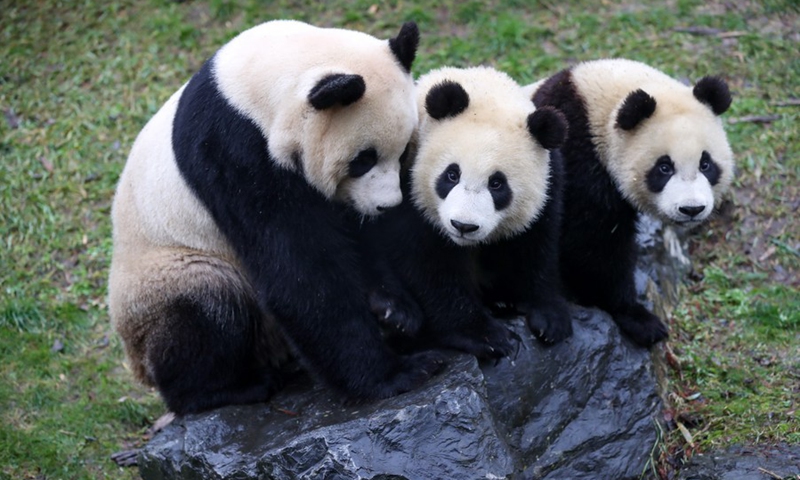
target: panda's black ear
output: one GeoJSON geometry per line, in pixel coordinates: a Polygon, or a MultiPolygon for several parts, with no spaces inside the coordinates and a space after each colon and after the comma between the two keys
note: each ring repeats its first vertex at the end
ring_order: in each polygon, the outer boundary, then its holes
{"type": "Polygon", "coordinates": [[[416,52],[419,42],[419,30],[415,22],[405,22],[402,26],[400,31],[397,36],[389,40],[389,45],[392,52],[406,71],[410,72],[412,64],[415,58],[416,52]]]}
{"type": "Polygon", "coordinates": [[[631,130],[654,113],[656,106],[656,100],[651,96],[641,89],[637,89],[629,94],[623,103],[617,115],[616,126],[626,131],[631,130]]]}
{"type": "Polygon", "coordinates": [[[431,88],[426,97],[426,101],[425,105],[427,113],[435,120],[440,120],[449,117],[455,117],[466,109],[469,105],[469,96],[462,86],[458,83],[450,80],[445,80],[431,88]]]}
{"type": "Polygon", "coordinates": [[[535,140],[545,149],[550,150],[561,147],[566,139],[568,124],[565,116],[558,110],[549,106],[544,106],[537,109],[527,117],[527,128],[535,140]]]}
{"type": "Polygon", "coordinates": [[[706,76],[698,81],[693,90],[694,96],[701,102],[706,104],[711,108],[715,115],[720,115],[726,111],[731,106],[731,95],[727,83],[719,77],[713,76],[706,76]]]}
{"type": "Polygon", "coordinates": [[[364,95],[366,88],[365,82],[360,75],[352,74],[330,74],[321,79],[311,90],[308,95],[308,100],[313,107],[318,110],[323,110],[331,107],[335,105],[347,106],[357,101],[364,95]]]}

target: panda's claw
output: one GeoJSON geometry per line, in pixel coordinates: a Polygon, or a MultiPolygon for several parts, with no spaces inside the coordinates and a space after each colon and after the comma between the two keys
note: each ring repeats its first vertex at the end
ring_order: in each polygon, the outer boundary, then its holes
{"type": "Polygon", "coordinates": [[[572,335],[572,328],[571,319],[568,308],[564,305],[556,305],[533,309],[525,315],[526,321],[530,330],[540,341],[546,345],[552,345],[560,342],[572,335]]]}
{"type": "Polygon", "coordinates": [[[369,292],[368,299],[370,310],[376,317],[379,323],[386,327],[391,331],[395,333],[401,333],[405,336],[413,336],[418,332],[422,325],[422,315],[421,311],[414,301],[402,295],[394,295],[382,289],[376,289],[369,292]]]}

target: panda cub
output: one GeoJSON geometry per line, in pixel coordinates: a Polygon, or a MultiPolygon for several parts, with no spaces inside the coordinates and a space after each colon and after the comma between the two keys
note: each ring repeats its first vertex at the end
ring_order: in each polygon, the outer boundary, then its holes
{"type": "Polygon", "coordinates": [[[624,333],[639,345],[648,347],[668,336],[667,327],[635,299],[634,272],[637,256],[636,225],[638,212],[651,214],[665,221],[689,227],[697,225],[706,219],[731,183],[734,169],[733,156],[719,116],[728,109],[731,99],[726,83],[718,77],[704,77],[693,87],[687,86],[657,70],[639,62],[620,59],[608,59],[582,63],[526,88],[537,108],[554,107],[565,113],[569,124],[568,134],[562,150],[566,171],[563,226],[561,238],[561,272],[566,286],[579,303],[598,306],[609,312],[624,333]]]}
{"type": "Polygon", "coordinates": [[[318,28],[296,21],[272,21],[249,29],[228,42],[155,114],[136,139],[118,185],[112,210],[114,247],[109,282],[110,313],[136,378],[157,388],[171,411],[182,414],[228,405],[264,401],[280,386],[280,366],[290,348],[309,371],[341,392],[356,398],[383,398],[414,388],[441,367],[440,354],[397,355],[386,345],[370,311],[352,223],[401,203],[400,161],[418,121],[411,68],[420,36],[415,23],[404,24],[397,37],[387,41],[354,31],[318,28]]]}
{"type": "Polygon", "coordinates": [[[383,321],[410,336],[414,346],[455,348],[483,357],[501,357],[511,352],[510,332],[502,323],[488,314],[486,306],[501,303],[512,305],[524,315],[532,331],[544,342],[555,343],[572,334],[567,304],[559,292],[558,243],[562,167],[557,149],[564,139],[566,126],[563,116],[551,107],[535,109],[518,84],[504,73],[483,66],[466,69],[441,68],[420,78],[417,85],[420,122],[413,152],[413,163],[404,179],[404,195],[411,199],[364,227],[368,244],[377,251],[375,263],[383,273],[371,298],[373,310],[383,321]]]}

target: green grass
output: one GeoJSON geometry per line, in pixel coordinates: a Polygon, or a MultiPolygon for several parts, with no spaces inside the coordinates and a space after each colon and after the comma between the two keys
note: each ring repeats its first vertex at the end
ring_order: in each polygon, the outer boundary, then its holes
{"type": "Polygon", "coordinates": [[[670,373],[670,412],[689,430],[692,444],[676,430],[666,432],[662,460],[681,451],[691,453],[737,442],[799,442],[800,327],[800,223],[795,219],[800,205],[800,106],[780,104],[800,97],[799,5],[791,0],[735,2],[680,0],[659,4],[579,0],[571,2],[390,1],[270,2],[220,0],[175,2],[164,0],[60,1],[0,2],[0,279],[0,478],[136,478],[135,470],[117,468],[108,458],[112,452],[141,444],[147,427],[165,410],[155,393],[135,384],[125,367],[121,347],[108,322],[105,285],[111,245],[109,213],[114,187],[134,137],[154,112],[220,45],[243,29],[271,18],[294,18],[322,25],[359,29],[385,38],[395,33],[403,20],[417,20],[423,34],[415,74],[443,65],[489,64],[504,70],[525,84],[580,60],[619,55],[644,61],[680,79],[695,80],[706,74],[723,74],[733,88],[734,104],[726,119],[755,115],[780,115],[769,124],[744,122],[727,125],[739,170],[729,212],[695,232],[690,240],[697,277],[683,287],[682,301],[669,318],[673,333],[669,345],[679,362],[670,373]],[[718,34],[698,35],[678,30],[689,26],[711,29],[718,34]]]}

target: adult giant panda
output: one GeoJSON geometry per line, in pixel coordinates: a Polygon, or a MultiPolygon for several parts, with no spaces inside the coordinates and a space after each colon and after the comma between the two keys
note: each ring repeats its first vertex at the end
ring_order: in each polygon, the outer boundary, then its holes
{"type": "Polygon", "coordinates": [[[582,63],[526,88],[537,108],[551,106],[563,111],[569,122],[568,136],[562,149],[566,168],[565,210],[561,246],[561,270],[566,286],[580,303],[599,306],[610,313],[623,332],[639,345],[650,346],[668,336],[666,326],[635,299],[634,272],[637,255],[635,239],[638,212],[644,212],[680,225],[693,226],[708,218],[718,200],[731,183],[734,169],[733,156],[719,116],[728,109],[731,99],[726,83],[718,77],[704,77],[693,87],[687,86],[657,70],[639,62],[620,59],[607,59],[582,63]]]}
{"type": "Polygon", "coordinates": [[[374,312],[385,322],[412,337],[414,345],[454,348],[485,357],[503,356],[511,352],[510,332],[500,321],[487,314],[487,306],[502,303],[516,307],[525,316],[532,331],[544,342],[555,343],[572,334],[567,304],[560,293],[558,275],[558,235],[561,212],[560,194],[562,169],[557,149],[565,135],[566,124],[562,115],[550,107],[535,109],[516,82],[503,73],[485,66],[464,69],[444,68],[432,71],[417,80],[420,125],[413,150],[413,163],[404,186],[411,199],[365,227],[367,242],[377,252],[382,278],[371,299],[374,312]]]}
{"type": "Polygon", "coordinates": [[[356,398],[389,397],[417,386],[441,366],[439,353],[398,356],[385,345],[370,310],[349,219],[373,215],[401,203],[400,159],[418,122],[411,68],[419,38],[416,24],[408,23],[389,42],[355,31],[319,28],[296,21],[272,21],[249,29],[228,42],[161,108],[138,135],[120,179],[113,206],[114,246],[109,285],[110,315],[123,341],[135,377],[157,388],[171,411],[181,414],[232,404],[264,401],[278,388],[280,363],[287,353],[284,338],[309,370],[336,389],[356,398]]]}

